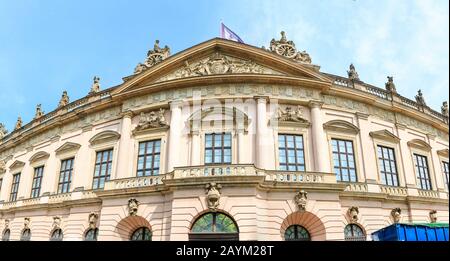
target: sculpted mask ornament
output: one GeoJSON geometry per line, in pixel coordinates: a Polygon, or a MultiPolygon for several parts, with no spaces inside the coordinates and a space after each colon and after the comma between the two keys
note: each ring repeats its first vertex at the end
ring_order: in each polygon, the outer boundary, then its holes
{"type": "Polygon", "coordinates": [[[270,51],[271,51],[287,58],[293,59],[295,61],[303,63],[307,63],[309,64],[312,62],[310,57],[308,53],[305,52],[307,51],[298,52],[293,41],[288,41],[287,39],[284,31],[282,31],[280,40],[276,41],[275,39],[272,39],[270,43],[270,51]]]}
{"type": "Polygon", "coordinates": [[[67,93],[67,91],[63,91],[63,93],[58,105],[58,108],[65,106],[69,103],[69,97],[67,93]]]}
{"type": "Polygon", "coordinates": [[[431,223],[436,223],[437,221],[437,211],[435,210],[431,210],[429,214],[431,223]]]}
{"type": "Polygon", "coordinates": [[[90,94],[96,93],[100,91],[100,82],[99,84],[100,78],[96,76],[94,76],[93,81],[93,85],[92,83],[91,89],[89,93],[90,94]]]}
{"type": "Polygon", "coordinates": [[[356,223],[358,220],[359,211],[358,207],[352,206],[352,207],[348,209],[348,214],[352,223],[356,223]]]}
{"type": "Polygon", "coordinates": [[[139,208],[139,203],[136,199],[132,198],[128,201],[128,207],[129,215],[132,216],[137,216],[138,206],[139,208]]]}
{"type": "Polygon", "coordinates": [[[5,219],[5,226],[4,224],[5,228],[5,229],[9,228],[10,220],[9,219],[5,219]]]}
{"type": "Polygon", "coordinates": [[[417,102],[419,106],[423,107],[427,105],[426,104],[421,90],[419,88],[418,93],[415,97],[416,101],[417,102]]]}
{"type": "Polygon", "coordinates": [[[96,228],[96,226],[98,218],[98,214],[93,212],[89,214],[88,220],[89,224],[89,228],[92,229],[96,228]]]}
{"type": "Polygon", "coordinates": [[[37,119],[43,116],[44,114],[43,110],[42,112],[41,104],[38,104],[36,107],[36,111],[34,119],[37,119]]]}
{"type": "Polygon", "coordinates": [[[349,71],[347,71],[348,75],[348,77],[351,81],[355,81],[355,80],[359,81],[360,80],[357,72],[353,64],[350,64],[349,69],[349,71]]]}
{"type": "Polygon", "coordinates": [[[167,45],[163,48],[160,48],[159,44],[159,40],[156,40],[154,46],[153,50],[149,50],[147,54],[147,57],[144,63],[140,63],[135,67],[134,74],[138,74],[151,67],[159,63],[165,59],[170,56],[170,49],[167,45]]]}
{"type": "Polygon", "coordinates": [[[30,218],[26,217],[24,219],[24,228],[27,229],[29,228],[30,222],[30,218]]]}
{"type": "Polygon", "coordinates": [[[8,133],[8,131],[5,127],[3,123],[0,123],[0,140],[4,138],[3,137],[8,133]]]}
{"type": "Polygon", "coordinates": [[[20,129],[22,126],[22,120],[20,116],[19,116],[16,122],[15,126],[15,130],[20,129]]]}
{"type": "Polygon", "coordinates": [[[218,209],[220,197],[221,196],[220,189],[222,188],[220,184],[217,184],[213,182],[206,184],[205,189],[207,204],[209,209],[214,211],[218,209]]]}
{"type": "Polygon", "coordinates": [[[294,198],[294,200],[300,211],[305,211],[307,202],[307,192],[303,190],[300,190],[296,195],[294,198]]]}
{"type": "Polygon", "coordinates": [[[393,219],[394,223],[399,223],[401,219],[401,209],[399,208],[394,208],[393,210],[392,208],[391,215],[393,219]]]}
{"type": "Polygon", "coordinates": [[[59,216],[54,216],[53,219],[53,227],[54,229],[58,229],[61,228],[61,217],[59,216]]]}
{"type": "Polygon", "coordinates": [[[278,107],[277,115],[277,119],[280,121],[285,121],[302,122],[306,122],[306,121],[303,117],[302,109],[301,106],[297,106],[296,110],[291,107],[286,107],[285,110],[281,109],[281,107],[278,107]]]}
{"type": "Polygon", "coordinates": [[[396,90],[395,84],[394,84],[393,80],[393,76],[387,76],[388,82],[385,83],[385,87],[387,91],[393,93],[397,93],[396,90]]]}
{"type": "Polygon", "coordinates": [[[165,110],[162,108],[160,108],[159,111],[152,111],[147,113],[141,112],[139,118],[139,122],[136,128],[136,130],[141,130],[151,128],[156,128],[161,127],[168,126],[168,124],[165,119],[164,114],[165,110]]]}

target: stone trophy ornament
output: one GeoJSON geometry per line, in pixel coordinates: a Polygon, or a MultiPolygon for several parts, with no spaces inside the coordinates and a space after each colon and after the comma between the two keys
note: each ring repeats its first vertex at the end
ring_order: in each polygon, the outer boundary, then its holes
{"type": "Polygon", "coordinates": [[[94,76],[93,81],[93,85],[92,83],[91,89],[89,93],[90,94],[96,93],[100,91],[100,78],[98,76],[94,76]]]}
{"type": "Polygon", "coordinates": [[[284,109],[286,110],[281,109],[281,107],[278,107],[277,114],[277,120],[279,121],[283,121],[302,122],[308,122],[303,118],[303,114],[301,106],[297,106],[294,110],[292,107],[289,106],[284,109]]]}
{"type": "Polygon", "coordinates": [[[271,51],[277,54],[293,60],[297,62],[311,64],[311,59],[309,55],[306,51],[298,52],[293,41],[288,41],[287,39],[284,31],[281,31],[281,36],[280,40],[276,40],[273,38],[270,43],[270,51],[271,51]]]}
{"type": "Polygon", "coordinates": [[[352,223],[356,223],[358,221],[359,217],[358,218],[359,212],[359,211],[358,207],[353,206],[348,209],[348,214],[350,218],[350,220],[352,223]]]}
{"type": "Polygon", "coordinates": [[[303,190],[301,190],[295,195],[294,200],[295,202],[298,207],[299,211],[305,211],[307,202],[307,192],[303,190]]]}
{"type": "Polygon", "coordinates": [[[395,94],[397,93],[395,85],[393,81],[393,76],[387,76],[388,82],[385,83],[385,87],[388,92],[395,94]]]}
{"type": "Polygon", "coordinates": [[[15,130],[17,130],[21,128],[22,128],[22,120],[20,116],[19,116],[16,122],[15,126],[15,130]]]}
{"type": "Polygon", "coordinates": [[[429,215],[431,223],[436,223],[437,221],[437,211],[435,210],[431,210],[429,213],[429,215]]]}
{"type": "Polygon", "coordinates": [[[138,209],[139,205],[139,202],[134,198],[130,198],[128,202],[128,206],[129,216],[137,216],[138,209]]]}
{"type": "Polygon", "coordinates": [[[139,118],[139,122],[135,129],[137,131],[151,128],[155,128],[168,126],[168,124],[164,116],[165,110],[161,108],[157,111],[152,111],[147,113],[141,112],[139,118]]]}
{"type": "Polygon", "coordinates": [[[392,220],[393,218],[394,223],[399,223],[401,219],[401,209],[399,208],[394,208],[393,210],[392,208],[391,214],[392,220]]]}
{"type": "Polygon", "coordinates": [[[213,211],[216,211],[219,205],[219,203],[221,195],[220,190],[223,187],[219,184],[217,184],[213,182],[206,184],[205,189],[206,198],[207,202],[208,208],[213,211]]]}
{"type": "Polygon", "coordinates": [[[8,132],[8,131],[5,127],[3,123],[0,123],[0,140],[4,138],[8,132]]]}
{"type": "Polygon", "coordinates": [[[36,110],[34,119],[38,119],[44,115],[44,113],[41,107],[41,104],[39,104],[36,106],[36,110]]]}
{"type": "Polygon", "coordinates": [[[60,229],[61,227],[61,217],[59,216],[54,216],[53,219],[53,229],[60,229]]]}
{"type": "Polygon", "coordinates": [[[63,91],[63,93],[58,105],[58,109],[59,108],[66,106],[69,102],[69,97],[67,93],[67,91],[63,91]]]}
{"type": "Polygon", "coordinates": [[[98,214],[93,212],[91,212],[88,217],[89,227],[91,229],[95,229],[96,227],[97,222],[98,218],[98,214]]]}
{"type": "Polygon", "coordinates": [[[159,63],[165,59],[170,56],[170,49],[167,45],[163,48],[160,48],[159,44],[159,40],[156,40],[154,46],[153,50],[149,50],[147,54],[147,57],[144,63],[140,63],[135,67],[134,74],[138,74],[155,65],[159,63]]]}

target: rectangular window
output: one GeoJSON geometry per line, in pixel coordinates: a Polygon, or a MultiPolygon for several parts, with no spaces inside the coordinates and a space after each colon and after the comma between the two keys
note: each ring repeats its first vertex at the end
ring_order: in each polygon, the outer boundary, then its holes
{"type": "Polygon", "coordinates": [[[305,171],[305,159],[304,154],[303,135],[298,135],[278,134],[279,164],[279,170],[296,171],[305,171]]]}
{"type": "Polygon", "coordinates": [[[414,159],[416,174],[417,180],[419,184],[421,189],[427,190],[431,190],[432,189],[431,184],[427,159],[426,157],[421,155],[416,154],[412,154],[414,155],[414,159]]]}
{"type": "Polygon", "coordinates": [[[15,201],[17,200],[17,196],[19,187],[20,177],[21,174],[19,173],[15,174],[13,176],[11,191],[10,196],[10,201],[15,201]]]}
{"type": "Polygon", "coordinates": [[[31,194],[31,198],[35,198],[40,196],[41,185],[42,181],[44,166],[41,166],[34,169],[34,173],[32,185],[31,194]]]}
{"type": "Polygon", "coordinates": [[[334,167],[334,171],[336,175],[337,181],[353,182],[357,182],[356,171],[355,160],[353,146],[353,142],[345,140],[331,139],[333,158],[334,167]]]}
{"type": "MultiPolygon", "coordinates": [[[[449,182],[449,163],[447,162],[442,162],[443,164],[443,170],[445,177],[448,191],[449,189],[450,191],[449,182]]],[[[0,179],[0,183],[1,185],[1,181],[0,179]]],[[[0,188],[1,190],[1,186],[0,184],[0,188]]]]}
{"type": "Polygon", "coordinates": [[[100,189],[104,188],[104,186],[105,182],[109,180],[110,178],[112,166],[112,161],[113,151],[111,148],[110,150],[100,151],[96,153],[96,158],[94,174],[93,181],[93,189],[100,189]]]}
{"type": "Polygon", "coordinates": [[[160,165],[160,160],[161,140],[153,140],[149,141],[141,142],[139,144],[138,160],[137,167],[137,176],[139,177],[144,176],[159,175],[160,165]]]}
{"type": "Polygon", "coordinates": [[[231,133],[212,133],[205,135],[205,164],[218,164],[231,163],[231,133]]]}
{"type": "Polygon", "coordinates": [[[395,156],[394,149],[382,146],[377,146],[378,155],[380,171],[382,182],[383,184],[391,186],[399,186],[399,183],[395,156]]]}
{"type": "Polygon", "coordinates": [[[1,194],[2,184],[3,180],[4,179],[0,178],[0,192],[1,194]]]}
{"type": "Polygon", "coordinates": [[[71,182],[73,169],[74,158],[73,158],[61,161],[61,165],[60,172],[58,188],[58,193],[68,193],[70,189],[71,182]]]}

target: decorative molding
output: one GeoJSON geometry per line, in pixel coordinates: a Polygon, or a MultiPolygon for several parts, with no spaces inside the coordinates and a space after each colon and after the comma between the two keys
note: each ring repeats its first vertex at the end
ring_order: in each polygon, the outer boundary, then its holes
{"type": "Polygon", "coordinates": [[[326,130],[332,131],[345,133],[356,134],[360,131],[358,127],[349,122],[342,120],[332,120],[323,124],[323,128],[326,130]]]}
{"type": "Polygon", "coordinates": [[[42,151],[40,151],[34,154],[34,155],[30,157],[29,162],[31,163],[41,160],[47,159],[50,155],[49,153],[42,151]]]}
{"type": "Polygon", "coordinates": [[[449,149],[441,149],[443,150],[438,150],[437,153],[438,155],[446,158],[449,158],[449,149]]]}
{"type": "Polygon", "coordinates": [[[139,201],[137,199],[133,198],[130,198],[128,202],[128,208],[129,216],[137,216],[138,209],[139,205],[139,201]]]}
{"type": "Polygon", "coordinates": [[[67,142],[65,143],[57,149],[55,151],[56,154],[58,154],[70,151],[77,151],[81,146],[82,145],[75,143],[71,142],[67,142]]]}
{"type": "Polygon", "coordinates": [[[226,127],[227,123],[232,124],[234,129],[247,131],[249,125],[251,121],[247,114],[235,107],[231,107],[233,108],[222,106],[217,107],[210,107],[206,109],[198,110],[190,115],[186,122],[188,125],[191,132],[199,131],[203,126],[214,127],[216,124],[222,127],[226,127]],[[214,115],[220,115],[220,119],[205,120],[205,118],[214,115]]]}
{"type": "Polygon", "coordinates": [[[11,171],[16,170],[25,166],[25,163],[21,161],[17,160],[13,162],[9,167],[9,168],[11,171]]]}
{"type": "Polygon", "coordinates": [[[374,131],[370,132],[369,135],[373,138],[384,140],[392,142],[399,143],[400,142],[400,138],[399,138],[389,131],[385,129],[384,130],[374,131]]]}
{"type": "Polygon", "coordinates": [[[164,117],[165,109],[161,108],[157,111],[151,111],[147,113],[141,112],[139,116],[139,122],[135,129],[134,128],[133,133],[139,131],[150,129],[165,127],[169,125],[164,117]]]}
{"type": "Polygon", "coordinates": [[[431,151],[432,147],[426,142],[422,140],[418,139],[414,139],[412,140],[407,142],[407,144],[408,146],[423,150],[427,151],[431,151]]]}
{"type": "Polygon", "coordinates": [[[206,184],[205,189],[206,198],[208,207],[211,211],[216,211],[220,203],[220,198],[221,196],[220,189],[223,187],[219,184],[217,184],[213,182],[206,184]]]}
{"type": "Polygon", "coordinates": [[[89,142],[91,145],[95,145],[104,143],[111,142],[119,140],[121,136],[118,132],[111,130],[105,130],[94,135],[89,141],[89,142]]]}

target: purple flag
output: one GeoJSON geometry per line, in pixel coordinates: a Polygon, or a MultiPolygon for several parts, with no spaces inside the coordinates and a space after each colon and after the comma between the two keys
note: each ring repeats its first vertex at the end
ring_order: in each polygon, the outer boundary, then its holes
{"type": "Polygon", "coordinates": [[[222,38],[238,42],[243,43],[244,43],[242,39],[236,34],[227,27],[222,23],[221,24],[221,38],[222,38]]]}

